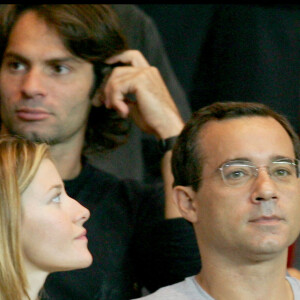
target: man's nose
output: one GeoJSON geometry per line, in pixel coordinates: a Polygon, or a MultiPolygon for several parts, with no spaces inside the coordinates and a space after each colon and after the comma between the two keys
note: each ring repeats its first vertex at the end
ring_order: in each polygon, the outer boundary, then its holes
{"type": "Polygon", "coordinates": [[[40,97],[44,97],[46,94],[46,90],[45,79],[41,71],[36,68],[32,68],[24,75],[21,89],[22,93],[25,98],[26,99],[30,99],[40,97]]]}
{"type": "Polygon", "coordinates": [[[257,173],[257,178],[256,176],[255,180],[251,197],[251,200],[256,203],[260,201],[264,201],[272,199],[277,199],[278,197],[277,192],[277,188],[275,183],[269,174],[267,168],[260,168],[257,173]]]}

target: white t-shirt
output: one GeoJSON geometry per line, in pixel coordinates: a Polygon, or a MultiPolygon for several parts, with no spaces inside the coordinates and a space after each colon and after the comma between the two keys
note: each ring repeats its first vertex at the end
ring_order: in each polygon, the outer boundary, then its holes
{"type": "MultiPolygon", "coordinates": [[[[209,294],[205,292],[195,279],[195,275],[190,277],[187,277],[184,281],[162,288],[150,295],[138,299],[149,300],[216,300],[209,295],[209,294]]],[[[294,295],[294,300],[300,300],[300,282],[298,279],[288,276],[286,278],[290,284],[294,295]]]]}

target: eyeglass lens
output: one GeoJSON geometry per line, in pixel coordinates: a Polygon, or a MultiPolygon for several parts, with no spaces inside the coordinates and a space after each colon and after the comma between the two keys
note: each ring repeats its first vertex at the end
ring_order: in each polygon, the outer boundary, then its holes
{"type": "Polygon", "coordinates": [[[280,161],[276,161],[272,162],[269,166],[257,168],[256,166],[248,163],[234,162],[227,162],[220,168],[224,182],[229,185],[236,186],[244,184],[250,180],[253,177],[257,176],[260,168],[266,168],[271,178],[276,181],[289,183],[290,182],[297,178],[297,166],[293,161],[289,160],[282,160],[280,161]]]}

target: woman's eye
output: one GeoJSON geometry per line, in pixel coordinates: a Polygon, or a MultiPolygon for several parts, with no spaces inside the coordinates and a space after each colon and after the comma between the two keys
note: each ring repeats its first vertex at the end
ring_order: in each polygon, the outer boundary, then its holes
{"type": "Polygon", "coordinates": [[[52,202],[56,203],[60,203],[61,201],[60,197],[61,199],[61,194],[58,195],[53,198],[52,197],[52,202]]]}

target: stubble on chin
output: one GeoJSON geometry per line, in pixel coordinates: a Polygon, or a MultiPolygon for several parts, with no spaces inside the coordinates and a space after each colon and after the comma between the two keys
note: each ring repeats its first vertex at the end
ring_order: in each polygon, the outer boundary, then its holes
{"type": "Polygon", "coordinates": [[[21,129],[17,129],[12,126],[6,127],[5,126],[3,130],[3,125],[1,129],[1,134],[3,134],[15,136],[23,138],[31,141],[37,143],[45,143],[49,145],[54,145],[60,142],[57,139],[48,137],[49,136],[43,136],[42,134],[35,132],[22,132],[22,130],[21,129]]]}

